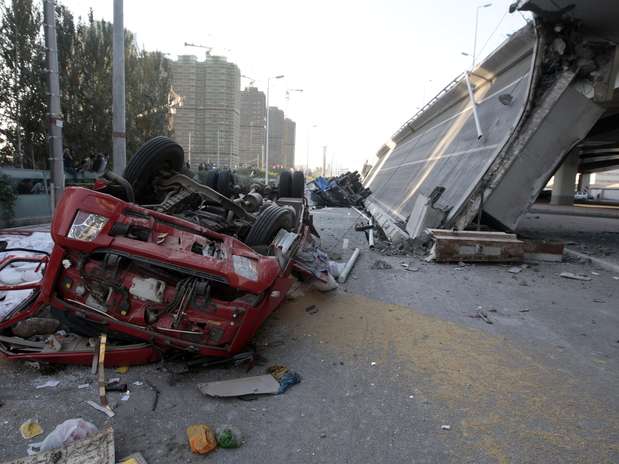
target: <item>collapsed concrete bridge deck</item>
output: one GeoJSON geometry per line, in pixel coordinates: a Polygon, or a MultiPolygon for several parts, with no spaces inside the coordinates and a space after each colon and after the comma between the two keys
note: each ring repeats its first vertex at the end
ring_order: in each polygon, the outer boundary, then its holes
{"type": "Polygon", "coordinates": [[[476,68],[457,77],[423,108],[401,127],[377,153],[377,162],[364,181],[373,193],[366,203],[368,208],[392,239],[421,238],[428,227],[465,229],[482,212],[485,221],[499,228],[513,230],[549,180],[566,159],[573,172],[593,172],[619,164],[619,132],[617,128],[619,105],[616,81],[619,65],[618,34],[608,17],[619,19],[618,5],[611,1],[596,2],[595,8],[582,0],[572,7],[559,9],[550,1],[522,1],[513,7],[535,12],[535,21],[515,33],[476,68]]]}

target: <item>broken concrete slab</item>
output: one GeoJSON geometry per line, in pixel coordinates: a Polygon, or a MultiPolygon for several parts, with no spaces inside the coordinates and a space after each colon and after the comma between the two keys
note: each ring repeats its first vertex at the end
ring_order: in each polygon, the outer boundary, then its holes
{"type": "Polygon", "coordinates": [[[202,394],[214,397],[235,397],[256,394],[278,394],[280,387],[280,383],[270,374],[256,376],[236,379],[199,384],[198,388],[202,394]]]}
{"type": "Polygon", "coordinates": [[[428,229],[427,233],[433,239],[434,243],[430,253],[430,258],[438,262],[522,262],[524,255],[524,247],[523,242],[517,239],[516,235],[499,232],[453,231],[437,229],[428,229]]]}

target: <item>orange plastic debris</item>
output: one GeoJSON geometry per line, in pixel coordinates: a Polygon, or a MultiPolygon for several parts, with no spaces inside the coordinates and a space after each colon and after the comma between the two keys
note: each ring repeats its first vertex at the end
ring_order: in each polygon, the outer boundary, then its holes
{"type": "Polygon", "coordinates": [[[187,427],[187,433],[189,442],[192,452],[199,454],[206,454],[214,450],[217,446],[215,435],[207,425],[203,424],[194,424],[187,427]]]}

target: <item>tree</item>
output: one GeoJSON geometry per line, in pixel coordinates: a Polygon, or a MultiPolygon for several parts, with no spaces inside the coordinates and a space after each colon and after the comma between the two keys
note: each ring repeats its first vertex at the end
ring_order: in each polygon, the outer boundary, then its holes
{"type": "MultiPolygon", "coordinates": [[[[19,166],[47,168],[47,89],[45,74],[45,49],[43,45],[41,10],[30,0],[4,0],[0,1],[0,159],[19,166]]],[[[58,4],[55,10],[62,110],[64,122],[63,135],[65,146],[70,148],[77,163],[100,152],[111,156],[112,146],[112,24],[103,20],[95,20],[92,9],[85,21],[80,18],[76,21],[69,8],[58,4]]],[[[167,119],[170,106],[171,75],[169,62],[162,53],[140,50],[133,33],[125,30],[126,102],[127,153],[132,154],[146,140],[156,135],[168,135],[167,119]]]]}
{"type": "Polygon", "coordinates": [[[12,157],[16,164],[27,167],[42,167],[46,158],[46,88],[44,72],[45,51],[42,40],[42,17],[40,9],[30,0],[12,0],[10,5],[0,4],[1,11],[0,26],[0,86],[5,90],[0,95],[0,129],[6,140],[8,148],[7,156],[12,157]]]}

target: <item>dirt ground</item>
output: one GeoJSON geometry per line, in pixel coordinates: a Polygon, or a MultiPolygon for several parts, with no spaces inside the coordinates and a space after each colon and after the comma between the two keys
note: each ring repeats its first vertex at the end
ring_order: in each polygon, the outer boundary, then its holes
{"type": "MultiPolygon", "coordinates": [[[[130,400],[121,402],[119,394],[110,394],[117,415],[110,420],[84,402],[98,399],[90,368],[70,367],[49,374],[18,363],[0,362],[0,433],[4,437],[0,461],[25,455],[28,441],[21,438],[18,425],[30,418],[38,418],[46,434],[65,419],[81,417],[98,425],[113,424],[118,457],[140,451],[150,463],[191,462],[332,462],[501,463],[540,462],[551,463],[619,463],[619,312],[619,282],[612,273],[578,262],[531,264],[516,275],[508,272],[509,266],[430,264],[411,256],[385,256],[367,249],[366,239],[352,228],[358,219],[351,210],[326,208],[315,212],[315,220],[326,250],[343,261],[359,246],[362,254],[348,282],[337,291],[326,295],[302,288],[266,322],[255,340],[264,361],[248,373],[240,367],[201,370],[190,374],[171,375],[180,365],[162,363],[131,368],[122,376],[109,369],[107,377],[118,376],[131,387],[130,400]],[[270,364],[284,364],[302,375],[302,382],[281,395],[267,396],[251,401],[210,399],[201,395],[195,386],[201,382],[259,374],[270,364]],[[241,429],[246,443],[238,450],[219,450],[207,457],[190,454],[184,428],[193,423],[230,424],[241,429]],[[593,280],[583,283],[558,277],[563,270],[591,275],[593,280]],[[156,412],[151,411],[153,392],[146,384],[132,385],[149,380],[162,391],[156,412]],[[35,389],[36,385],[54,377],[62,382],[55,388],[35,389]],[[488,314],[491,325],[474,316],[480,309],[488,314]],[[388,269],[375,269],[378,260],[387,264],[388,269]],[[76,388],[90,382],[89,388],[76,388]]],[[[551,234],[560,216],[527,217],[523,225],[528,233],[551,234]]],[[[617,222],[601,222],[595,227],[587,220],[588,233],[576,235],[586,247],[589,238],[606,228],[617,231],[617,222]]],[[[604,241],[606,252],[619,253],[617,234],[604,241]]],[[[599,245],[592,239],[591,250],[599,245]]]]}

